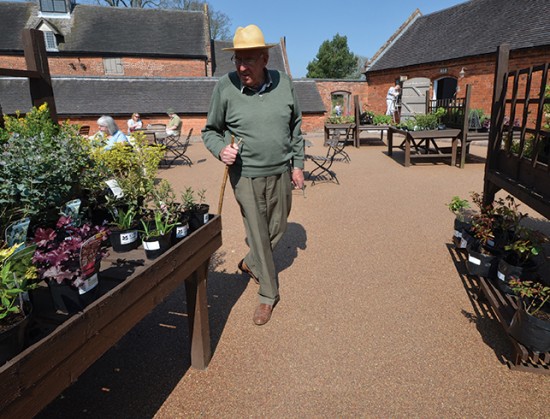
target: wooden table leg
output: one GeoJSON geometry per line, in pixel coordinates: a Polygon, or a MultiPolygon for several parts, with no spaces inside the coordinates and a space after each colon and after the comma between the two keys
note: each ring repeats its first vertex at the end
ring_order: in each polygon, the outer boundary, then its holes
{"type": "Polygon", "coordinates": [[[452,141],[452,153],[451,164],[453,167],[456,165],[457,149],[457,145],[458,139],[456,136],[452,141]]]}
{"type": "Polygon", "coordinates": [[[463,134],[461,140],[461,155],[460,168],[464,168],[465,164],[466,154],[467,153],[466,146],[466,139],[467,135],[465,134],[463,134]]]}
{"type": "Polygon", "coordinates": [[[206,369],[211,359],[211,349],[207,299],[207,277],[209,261],[207,261],[199,267],[185,283],[189,325],[189,332],[191,344],[191,367],[198,369],[206,369]]]}
{"type": "Polygon", "coordinates": [[[407,134],[405,138],[405,167],[409,167],[410,166],[411,148],[411,141],[413,141],[411,137],[407,134]]]}

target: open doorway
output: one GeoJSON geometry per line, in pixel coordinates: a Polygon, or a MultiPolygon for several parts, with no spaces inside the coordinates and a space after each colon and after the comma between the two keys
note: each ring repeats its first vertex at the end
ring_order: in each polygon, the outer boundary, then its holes
{"type": "Polygon", "coordinates": [[[434,83],[434,90],[433,99],[452,99],[455,97],[457,89],[457,80],[454,78],[448,77],[447,77],[436,80],[434,83]]]}
{"type": "Polygon", "coordinates": [[[343,91],[336,91],[331,93],[331,114],[338,116],[346,116],[351,114],[351,92],[343,91]]]}

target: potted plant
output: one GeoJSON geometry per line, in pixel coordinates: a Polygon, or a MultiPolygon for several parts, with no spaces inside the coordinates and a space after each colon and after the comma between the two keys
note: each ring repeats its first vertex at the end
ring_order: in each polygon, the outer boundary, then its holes
{"type": "Polygon", "coordinates": [[[510,279],[515,276],[523,279],[527,276],[532,276],[537,269],[537,265],[535,259],[543,250],[543,244],[548,241],[547,237],[539,231],[533,230],[524,226],[519,226],[516,228],[514,240],[509,244],[505,246],[505,253],[499,262],[497,276],[498,279],[497,284],[500,290],[506,293],[514,293],[509,284],[510,279]]]}
{"type": "Polygon", "coordinates": [[[37,268],[39,276],[47,282],[51,293],[54,305],[57,311],[64,314],[69,314],[80,310],[97,298],[98,273],[100,261],[107,253],[103,246],[108,237],[108,231],[106,227],[93,226],[86,224],[77,227],[72,225],[70,217],[60,216],[55,228],[37,228],[34,238],[34,243],[38,246],[33,257],[33,262],[37,268]]]}
{"type": "Polygon", "coordinates": [[[524,280],[514,276],[509,280],[509,284],[515,294],[519,297],[521,304],[513,317],[509,328],[509,332],[516,340],[535,352],[546,352],[550,351],[550,287],[538,281],[528,280],[524,280]]]}
{"type": "Polygon", "coordinates": [[[31,232],[39,225],[54,225],[58,215],[58,210],[63,203],[75,198],[78,193],[80,175],[89,162],[89,148],[78,134],[77,127],[65,123],[60,125],[51,121],[46,104],[38,108],[34,108],[21,119],[18,113],[15,117],[5,116],[5,129],[0,128],[0,137],[5,138],[0,143],[0,153],[2,160],[0,167],[0,203],[4,210],[0,222],[3,230],[12,220],[27,217],[31,219],[31,232]]]}
{"type": "Polygon", "coordinates": [[[142,219],[141,221],[143,228],[141,232],[143,245],[147,258],[152,260],[157,258],[169,249],[172,245],[171,232],[176,223],[172,221],[172,216],[168,213],[166,209],[157,209],[152,212],[152,217],[147,220],[142,219]]]}
{"type": "Polygon", "coordinates": [[[462,240],[463,231],[470,231],[472,226],[472,220],[475,214],[475,210],[471,209],[469,201],[458,196],[453,196],[451,200],[447,205],[448,209],[455,215],[453,241],[457,248],[466,248],[466,240],[462,240]]]}
{"type": "Polygon", "coordinates": [[[36,269],[32,264],[32,257],[36,246],[23,247],[22,243],[11,246],[0,249],[0,365],[14,356],[24,348],[26,337],[26,332],[31,308],[28,298],[28,291],[37,286],[37,276],[36,269]]]}
{"type": "Polygon", "coordinates": [[[206,190],[202,189],[197,192],[198,200],[195,198],[195,194],[192,188],[188,186],[182,194],[182,201],[186,212],[188,212],[190,217],[189,223],[191,231],[195,231],[196,230],[209,221],[209,206],[206,202],[206,190]]]}
{"type": "Polygon", "coordinates": [[[109,238],[114,251],[120,253],[127,252],[136,248],[139,246],[139,237],[137,220],[138,210],[132,205],[111,206],[110,209],[113,219],[111,223],[111,229],[109,238]]]}

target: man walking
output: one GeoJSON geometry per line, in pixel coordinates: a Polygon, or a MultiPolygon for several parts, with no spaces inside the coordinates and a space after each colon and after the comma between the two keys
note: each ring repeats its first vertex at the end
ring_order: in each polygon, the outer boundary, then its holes
{"type": "Polygon", "coordinates": [[[202,132],[203,142],[213,155],[230,167],[229,174],[235,197],[240,207],[246,232],[249,251],[238,265],[240,270],[248,275],[259,284],[259,304],[254,312],[253,321],[256,325],[263,325],[270,320],[273,308],[279,300],[279,286],[273,258],[273,250],[284,234],[291,207],[292,187],[303,189],[304,143],[301,133],[302,116],[291,80],[286,74],[266,68],[269,58],[269,49],[277,44],[265,44],[263,33],[256,25],[237,28],[233,41],[233,47],[224,49],[234,51],[232,60],[237,70],[226,75],[218,81],[212,96],[206,125],[202,132]],[[239,140],[231,145],[231,136],[239,140]]]}

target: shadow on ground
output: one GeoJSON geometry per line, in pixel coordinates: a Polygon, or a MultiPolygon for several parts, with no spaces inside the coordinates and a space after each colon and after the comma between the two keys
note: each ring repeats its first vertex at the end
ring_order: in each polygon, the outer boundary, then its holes
{"type": "Polygon", "coordinates": [[[455,265],[458,274],[471,303],[473,312],[462,310],[462,315],[472,323],[474,323],[482,338],[484,343],[492,349],[500,363],[508,366],[508,360],[512,360],[513,354],[512,347],[510,342],[499,322],[495,317],[478,283],[477,277],[468,274],[465,262],[465,255],[455,248],[453,244],[447,244],[448,250],[455,265]]]}
{"type": "MultiPolygon", "coordinates": [[[[160,304],[96,362],[69,388],[37,415],[38,419],[77,417],[126,418],[148,418],[153,417],[191,366],[188,324],[185,299],[185,286],[181,285],[166,301],[160,304]]],[[[229,273],[218,268],[224,263],[225,253],[217,253],[212,256],[208,282],[209,318],[212,350],[214,355],[231,311],[248,285],[249,278],[239,273],[229,273]]],[[[289,223],[287,233],[277,247],[276,262],[278,270],[283,270],[290,266],[297,255],[299,249],[306,249],[306,232],[300,224],[289,223]]]]}

